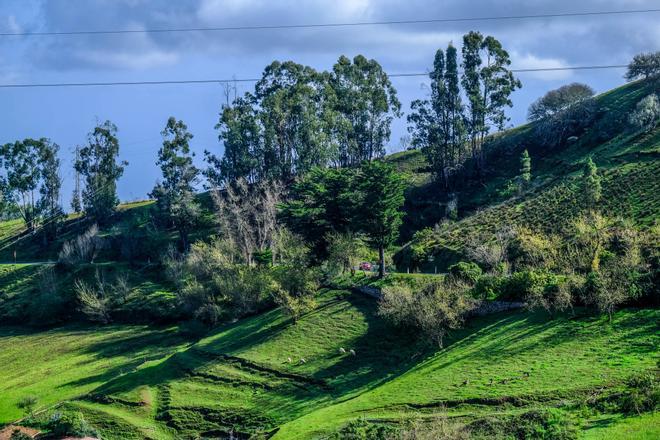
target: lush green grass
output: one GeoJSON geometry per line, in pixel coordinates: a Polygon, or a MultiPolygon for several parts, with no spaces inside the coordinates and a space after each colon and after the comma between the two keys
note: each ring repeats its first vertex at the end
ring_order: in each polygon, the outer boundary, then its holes
{"type": "Polygon", "coordinates": [[[31,395],[38,397],[40,408],[52,405],[60,401],[77,397],[89,392],[106,382],[135,370],[151,359],[160,358],[182,346],[183,340],[176,333],[174,328],[152,329],[142,326],[108,326],[104,327],[71,326],[41,332],[20,327],[0,327],[0,414],[0,424],[19,418],[22,412],[15,405],[23,397],[31,395]]]}
{"type": "Polygon", "coordinates": [[[623,417],[619,415],[607,416],[600,417],[590,422],[582,438],[586,440],[634,439],[639,440],[655,440],[660,438],[660,413],[655,412],[653,413],[632,417],[623,417]]]}
{"type": "MultiPolygon", "coordinates": [[[[593,158],[603,178],[602,213],[612,217],[624,217],[645,228],[655,224],[660,216],[660,142],[660,126],[647,135],[631,131],[627,123],[627,116],[638,100],[653,90],[648,83],[638,82],[628,84],[597,97],[601,110],[598,117],[579,141],[566,147],[548,150],[538,146],[532,125],[521,126],[495,136],[488,146],[488,167],[482,179],[463,183],[458,192],[459,221],[439,229],[431,236],[427,235],[404,247],[395,258],[400,269],[420,267],[425,272],[433,272],[435,268],[442,270],[461,259],[466,241],[475,236],[488,236],[505,227],[519,225],[550,233],[561,233],[581,211],[579,179],[584,161],[589,157],[593,158]],[[520,152],[525,148],[529,150],[532,160],[533,185],[525,194],[508,197],[499,194],[507,182],[518,174],[520,152]],[[425,250],[426,255],[421,257],[413,255],[412,248],[425,250]]],[[[416,183],[409,189],[406,207],[408,213],[404,229],[405,239],[424,226],[432,226],[444,216],[443,193],[434,183],[424,180],[416,183]]],[[[422,169],[419,162],[424,156],[407,151],[393,160],[402,169],[422,169]]]]}
{"type": "Polygon", "coordinates": [[[451,335],[443,349],[426,346],[405,333],[394,331],[375,315],[375,302],[369,298],[330,289],[319,297],[319,307],[294,324],[277,309],[221,328],[193,345],[184,347],[171,329],[151,330],[141,327],[67,328],[32,334],[15,328],[4,329],[0,344],[0,393],[10,396],[8,402],[0,405],[0,420],[7,421],[21,414],[13,405],[23,395],[36,394],[44,405],[90,393],[68,404],[83,412],[101,431],[105,438],[174,438],[219,435],[230,430],[247,433],[278,430],[274,438],[312,438],[335,430],[357,416],[386,421],[444,413],[462,420],[575,401],[597,387],[614,390],[629,375],[654,367],[657,357],[659,312],[650,310],[628,310],[617,313],[611,326],[605,320],[587,316],[573,319],[568,316],[550,320],[544,314],[514,313],[494,315],[471,321],[468,327],[451,335]],[[339,351],[354,349],[356,356],[339,351]]]}

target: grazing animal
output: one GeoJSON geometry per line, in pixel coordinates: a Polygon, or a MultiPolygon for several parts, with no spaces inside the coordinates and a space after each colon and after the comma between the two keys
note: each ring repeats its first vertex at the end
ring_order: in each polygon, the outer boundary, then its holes
{"type": "Polygon", "coordinates": [[[356,353],[354,349],[350,349],[350,351],[349,351],[352,356],[356,356],[356,353]]]}
{"type": "Polygon", "coordinates": [[[524,377],[529,377],[530,375],[530,373],[526,371],[527,372],[523,372],[524,377]]]}
{"type": "Polygon", "coordinates": [[[300,364],[305,364],[306,362],[307,361],[303,358],[300,359],[300,364]]]}
{"type": "Polygon", "coordinates": [[[287,360],[288,363],[292,363],[292,358],[290,357],[288,357],[287,360]]]}
{"type": "Polygon", "coordinates": [[[345,354],[346,352],[346,350],[342,347],[339,348],[339,353],[341,354],[345,354]]]}
{"type": "Polygon", "coordinates": [[[467,379],[463,381],[462,385],[465,386],[469,384],[470,383],[469,379],[467,379]]]}

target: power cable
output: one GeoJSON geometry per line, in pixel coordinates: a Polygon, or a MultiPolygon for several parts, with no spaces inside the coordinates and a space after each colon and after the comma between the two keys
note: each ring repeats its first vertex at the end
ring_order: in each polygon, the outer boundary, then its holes
{"type": "MultiPolygon", "coordinates": [[[[237,82],[257,82],[261,79],[255,78],[234,78],[230,79],[212,79],[190,80],[166,80],[144,81],[95,82],[59,83],[35,83],[13,84],[0,84],[0,88],[35,88],[42,87],[46,88],[65,87],[115,86],[150,85],[170,85],[193,84],[217,84],[237,82]]],[[[577,70],[599,70],[627,68],[628,64],[621,64],[617,65],[600,65],[578,66],[535,68],[510,69],[511,72],[518,73],[547,72],[577,70]]],[[[387,75],[391,78],[420,77],[429,75],[429,73],[396,73],[387,75]]]]}
{"type": "Polygon", "coordinates": [[[640,9],[632,10],[596,11],[556,13],[494,16],[421,19],[372,21],[327,23],[287,24],[230,26],[216,27],[170,28],[136,29],[78,30],[66,31],[0,32],[0,37],[61,36],[99,35],[108,35],[156,33],[214,32],[237,31],[275,30],[290,29],[331,28],[369,26],[450,23],[488,21],[509,20],[517,20],[572,17],[602,16],[632,14],[660,13],[660,9],[640,9]]]}

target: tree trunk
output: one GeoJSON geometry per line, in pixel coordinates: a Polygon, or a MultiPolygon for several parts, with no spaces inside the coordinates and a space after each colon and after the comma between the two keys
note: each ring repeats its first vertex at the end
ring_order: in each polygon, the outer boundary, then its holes
{"type": "Polygon", "coordinates": [[[384,259],[384,247],[383,245],[379,245],[378,252],[379,250],[379,278],[383,278],[385,274],[384,259]]]}

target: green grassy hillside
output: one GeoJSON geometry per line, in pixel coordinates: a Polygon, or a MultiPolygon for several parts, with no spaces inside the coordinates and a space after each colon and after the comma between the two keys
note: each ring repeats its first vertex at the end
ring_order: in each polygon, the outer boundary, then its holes
{"type": "MultiPolygon", "coordinates": [[[[426,235],[414,243],[424,248],[427,254],[421,258],[411,255],[407,246],[397,256],[396,261],[401,269],[417,267],[431,272],[434,267],[445,268],[461,258],[461,250],[468,239],[480,234],[491,234],[507,226],[523,225],[546,233],[560,233],[580,211],[578,179],[585,159],[592,157],[602,177],[603,193],[601,211],[607,216],[628,218],[644,228],[653,225],[660,216],[660,139],[660,126],[648,134],[640,134],[629,129],[627,117],[639,99],[654,91],[652,83],[637,82],[629,84],[600,95],[596,98],[599,110],[593,124],[576,142],[559,148],[549,149],[541,146],[535,136],[534,124],[529,124],[509,130],[492,137],[485,147],[487,152],[487,168],[482,179],[465,181],[457,189],[459,221],[445,225],[430,237],[426,235]],[[533,178],[531,188],[522,195],[506,196],[501,193],[508,181],[515,178],[520,167],[519,157],[524,148],[530,151],[533,178]]],[[[432,227],[445,216],[444,194],[432,180],[422,152],[409,151],[392,156],[387,159],[413,176],[406,203],[408,214],[403,231],[404,238],[411,238],[413,233],[424,227],[432,227]]]]}
{"type": "MultiPolygon", "coordinates": [[[[44,406],[66,399],[65,408],[81,410],[107,439],[134,438],[193,438],[198,435],[214,436],[229,432],[255,433],[262,430],[283,439],[308,439],[332,433],[352,419],[361,418],[391,424],[411,417],[425,419],[442,414],[465,423],[487,417],[503,417],[542,407],[557,406],[569,413],[591,394],[609,395],[618,391],[627,377],[655,367],[658,353],[658,312],[653,310],[625,310],[617,313],[611,326],[590,316],[549,320],[544,314],[506,313],[472,320],[468,327],[451,335],[444,349],[429,347],[390,329],[376,316],[374,300],[342,291],[324,291],[319,307],[294,325],[277,310],[223,327],[192,345],[186,345],[168,329],[154,331],[136,327],[66,328],[39,333],[6,328],[0,337],[0,378],[4,400],[0,407],[0,423],[9,421],[20,415],[14,403],[24,395],[37,395],[44,406]],[[354,349],[356,356],[339,351],[354,349]]],[[[621,423],[620,429],[646,430],[658,422],[657,416],[644,416],[653,423],[640,427],[634,419],[594,414],[579,412],[585,431],[596,436],[621,423]]]]}
{"type": "MultiPolygon", "coordinates": [[[[624,309],[614,313],[612,322],[579,308],[550,319],[546,313],[522,310],[469,319],[465,327],[448,335],[444,347],[430,346],[414,333],[396,329],[379,316],[375,299],[347,290],[323,288],[317,297],[318,307],[294,323],[278,308],[208,330],[191,324],[162,326],[180,320],[179,298],[158,263],[167,246],[177,240],[176,232],[154,225],[150,212],[153,201],[124,204],[99,232],[105,246],[95,261],[64,269],[53,264],[63,244],[90,226],[77,216],[68,216],[56,241],[45,244],[41,235],[27,235],[18,219],[0,224],[0,427],[23,416],[17,403],[26,396],[38,397],[39,420],[53,411],[80,411],[105,439],[166,439],[221,438],[229,436],[283,439],[344,438],[338,431],[354,420],[366,426],[401,427],[415,420],[430,424],[439,418],[470,429],[479,438],[512,438],[511,428],[547,412],[574,427],[580,438],[658,438],[659,413],[624,411],[622,402],[634,394],[629,378],[646,373],[659,376],[660,312],[655,309],[624,309]],[[80,319],[72,286],[75,278],[94,284],[99,277],[110,283],[126,276],[131,292],[110,318],[115,324],[96,327],[74,322],[80,319]]],[[[409,150],[385,158],[410,176],[405,219],[396,260],[400,269],[440,270],[461,259],[469,237],[489,237],[505,226],[524,225],[539,231],[560,234],[580,212],[578,182],[584,160],[592,156],[603,178],[603,212],[608,216],[628,218],[644,230],[660,219],[660,128],[643,135],[627,130],[626,116],[637,101],[651,91],[650,85],[636,82],[598,96],[599,113],[592,126],[575,142],[550,151],[537,144],[533,125],[525,125],[491,137],[487,147],[487,167],[480,179],[466,176],[458,194],[459,219],[413,237],[416,232],[442,221],[447,196],[433,182],[423,153],[409,150]],[[530,189],[521,195],[504,195],[502,189],[518,174],[520,152],[529,149],[534,177],[530,189]]],[[[205,239],[216,232],[208,196],[202,194],[206,215],[190,240],[205,239]]],[[[361,279],[372,287],[430,278],[436,275],[400,274],[384,280],[361,279]]]]}

